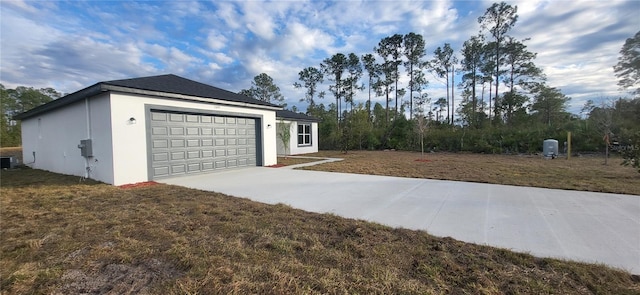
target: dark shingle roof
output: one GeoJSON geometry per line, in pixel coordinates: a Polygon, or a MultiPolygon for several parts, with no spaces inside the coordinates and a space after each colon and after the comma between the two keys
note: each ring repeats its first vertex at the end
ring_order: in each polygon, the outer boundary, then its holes
{"type": "Polygon", "coordinates": [[[270,108],[279,108],[279,106],[225,90],[178,76],[172,74],[164,75],[100,82],[93,85],[18,115],[14,119],[22,120],[51,110],[56,109],[80,100],[91,97],[103,92],[113,91],[115,86],[117,91],[128,93],[136,93],[136,90],[158,92],[162,97],[162,93],[169,94],[173,94],[214,99],[225,101],[247,104],[270,108]]]}
{"type": "Polygon", "coordinates": [[[136,89],[178,94],[217,99],[245,103],[268,106],[275,106],[275,105],[239,94],[202,83],[171,74],[165,75],[118,80],[102,82],[101,84],[118,86],[136,89]]]}
{"type": "Polygon", "coordinates": [[[293,112],[288,110],[277,110],[276,112],[276,116],[277,118],[293,120],[304,121],[318,122],[320,120],[314,117],[310,116],[300,113],[293,112]]]}

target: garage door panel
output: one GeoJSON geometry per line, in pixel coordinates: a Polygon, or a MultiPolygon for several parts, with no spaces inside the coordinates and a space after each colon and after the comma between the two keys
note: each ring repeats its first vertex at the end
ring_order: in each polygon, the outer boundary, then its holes
{"type": "Polygon", "coordinates": [[[167,115],[166,113],[152,112],[151,115],[151,120],[154,121],[167,121],[167,115]]]}
{"type": "Polygon", "coordinates": [[[200,140],[198,139],[189,139],[185,142],[187,142],[187,147],[199,147],[200,145],[200,140]]]}
{"type": "Polygon", "coordinates": [[[156,162],[168,161],[169,159],[169,157],[168,152],[160,152],[158,153],[153,153],[152,156],[153,161],[156,162]]]}
{"type": "Polygon", "coordinates": [[[165,127],[154,127],[150,130],[152,131],[152,135],[167,135],[168,133],[167,128],[165,127]]]}
{"type": "Polygon", "coordinates": [[[183,151],[174,151],[176,152],[171,152],[171,159],[172,161],[179,160],[184,160],[185,158],[185,152],[183,151]]]}
{"type": "Polygon", "coordinates": [[[171,127],[170,130],[170,135],[184,135],[184,128],[182,127],[171,127]]]}
{"type": "Polygon", "coordinates": [[[212,162],[202,162],[202,170],[205,171],[213,170],[214,168],[214,163],[212,162]]]}
{"type": "Polygon", "coordinates": [[[171,148],[181,148],[185,147],[185,140],[181,139],[172,139],[171,142],[171,148]]]}
{"type": "Polygon", "coordinates": [[[186,164],[178,164],[176,165],[171,165],[171,173],[174,174],[184,174],[186,171],[186,164]]]}
{"type": "Polygon", "coordinates": [[[215,162],[215,167],[216,169],[220,169],[227,168],[226,163],[226,161],[224,160],[220,160],[215,162]]]}
{"type": "Polygon", "coordinates": [[[201,167],[200,163],[190,163],[192,164],[188,164],[187,168],[188,170],[188,172],[198,172],[202,169],[199,167],[201,167]]]}
{"type": "Polygon", "coordinates": [[[198,123],[200,121],[199,117],[201,116],[195,115],[186,115],[185,118],[186,118],[186,122],[198,123]]]}
{"type": "Polygon", "coordinates": [[[167,140],[161,139],[163,140],[153,140],[152,143],[152,147],[155,148],[168,148],[168,140],[167,140]]]}
{"type": "Polygon", "coordinates": [[[186,129],[186,134],[191,136],[195,135],[199,135],[200,131],[200,128],[198,127],[189,127],[187,128],[186,129]]]}
{"type": "Polygon", "coordinates": [[[183,114],[153,111],[150,116],[151,122],[151,165],[152,177],[166,177],[246,166],[255,166],[257,162],[256,153],[256,119],[192,114],[183,114]]]}
{"type": "Polygon", "coordinates": [[[154,176],[169,176],[169,166],[159,166],[161,167],[157,167],[153,168],[154,174],[154,176]]]}
{"type": "Polygon", "coordinates": [[[169,114],[169,121],[174,122],[183,122],[184,120],[184,115],[180,114],[169,114]]]}

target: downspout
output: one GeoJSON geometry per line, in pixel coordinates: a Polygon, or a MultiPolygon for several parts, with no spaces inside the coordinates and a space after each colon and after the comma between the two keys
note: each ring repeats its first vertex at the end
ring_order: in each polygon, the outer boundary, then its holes
{"type": "MultiPolygon", "coordinates": [[[[89,98],[85,98],[85,105],[86,125],[87,135],[86,139],[91,139],[91,122],[90,109],[90,105],[89,98]]],[[[90,176],[90,170],[91,170],[89,161],[89,157],[88,156],[83,158],[85,158],[85,178],[89,178],[90,176]]]]}

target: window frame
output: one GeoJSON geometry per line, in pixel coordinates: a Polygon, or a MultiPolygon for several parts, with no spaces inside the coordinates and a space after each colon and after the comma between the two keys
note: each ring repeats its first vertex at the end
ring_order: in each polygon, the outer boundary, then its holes
{"type": "Polygon", "coordinates": [[[297,125],[296,135],[297,141],[297,146],[299,147],[312,146],[313,143],[312,138],[312,123],[306,123],[298,122],[297,125]],[[302,138],[302,143],[301,141],[302,138]]]}

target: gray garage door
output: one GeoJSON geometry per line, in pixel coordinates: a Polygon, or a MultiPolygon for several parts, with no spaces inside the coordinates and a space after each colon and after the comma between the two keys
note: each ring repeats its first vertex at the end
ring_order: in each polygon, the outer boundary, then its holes
{"type": "Polygon", "coordinates": [[[256,119],[198,114],[188,114],[151,111],[151,170],[152,178],[158,178],[211,171],[246,166],[256,166],[257,162],[256,143],[256,119]]]}

